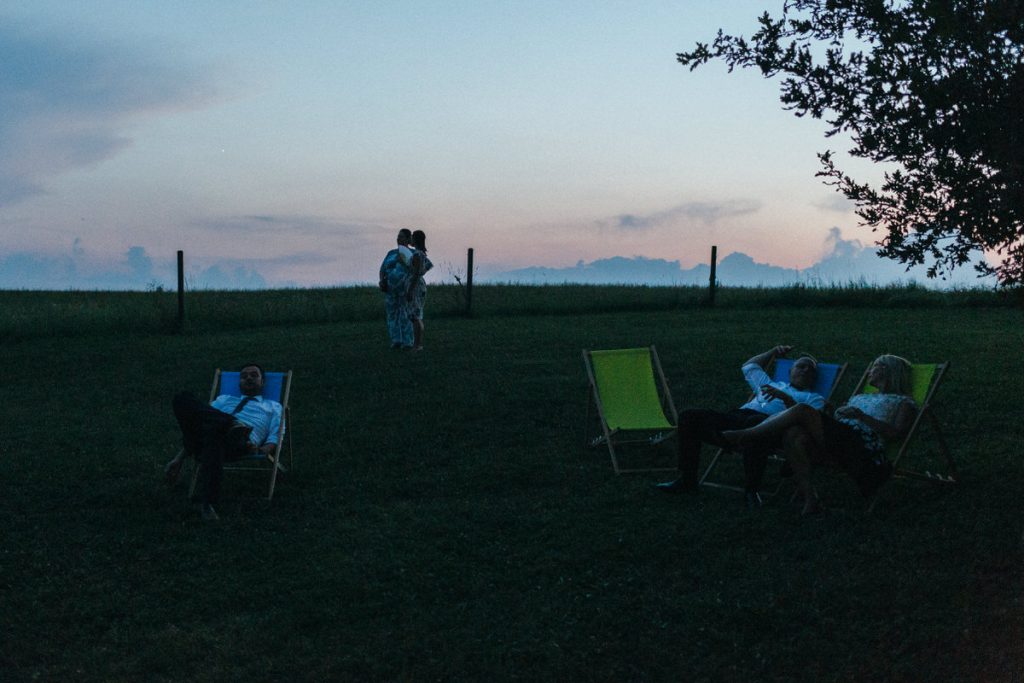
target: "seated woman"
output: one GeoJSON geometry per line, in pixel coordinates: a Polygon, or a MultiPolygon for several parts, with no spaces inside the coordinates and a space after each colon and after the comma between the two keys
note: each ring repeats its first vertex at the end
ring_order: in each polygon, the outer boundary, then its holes
{"type": "Polygon", "coordinates": [[[810,514],[823,509],[809,482],[810,463],[826,462],[839,466],[852,477],[865,497],[870,497],[892,473],[892,465],[884,460],[885,441],[900,439],[910,430],[918,408],[910,395],[910,362],[893,355],[881,355],[869,367],[867,381],[879,392],[857,394],[831,416],[800,403],[748,429],[722,432],[723,439],[739,448],[749,447],[762,439],[782,437],[787,460],[792,466],[796,483],[805,500],[803,514],[810,514]]]}

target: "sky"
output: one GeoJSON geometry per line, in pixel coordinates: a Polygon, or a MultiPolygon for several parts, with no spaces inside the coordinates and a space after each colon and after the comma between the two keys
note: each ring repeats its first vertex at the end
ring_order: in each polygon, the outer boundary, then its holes
{"type": "MultiPolygon", "coordinates": [[[[375,281],[378,266],[399,227],[422,228],[436,269],[427,279],[440,283],[465,274],[466,249],[474,248],[475,277],[501,279],[533,267],[562,272],[619,258],[643,265],[665,261],[682,272],[708,262],[712,244],[722,258],[737,251],[757,263],[813,274],[818,265],[851,253],[856,275],[870,281],[893,278],[893,265],[873,257],[874,233],[859,224],[850,204],[815,177],[820,150],[844,152],[848,144],[823,137],[824,124],[782,110],[776,82],[714,62],[691,73],[674,56],[714,37],[718,29],[750,36],[764,10],[779,14],[783,0],[400,1],[316,1],[0,0],[0,288],[110,289],[173,286],[177,250],[185,251],[186,281],[193,287],[329,286],[375,281]]],[[[850,160],[858,181],[880,177],[881,170],[850,160]]]]}

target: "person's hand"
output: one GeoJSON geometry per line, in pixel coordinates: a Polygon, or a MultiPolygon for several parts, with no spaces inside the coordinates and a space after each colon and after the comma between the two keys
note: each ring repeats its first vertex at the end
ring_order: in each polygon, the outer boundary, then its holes
{"type": "Polygon", "coordinates": [[[767,399],[777,399],[781,400],[788,405],[787,399],[791,398],[787,393],[769,384],[765,384],[760,387],[761,394],[767,399]]]}
{"type": "Polygon", "coordinates": [[[849,406],[842,406],[835,411],[835,416],[851,419],[859,420],[865,416],[865,413],[861,410],[855,407],[849,406]]]}
{"type": "Polygon", "coordinates": [[[776,356],[783,357],[787,355],[791,351],[793,347],[790,345],[784,345],[780,344],[773,348],[773,352],[776,356]]]}

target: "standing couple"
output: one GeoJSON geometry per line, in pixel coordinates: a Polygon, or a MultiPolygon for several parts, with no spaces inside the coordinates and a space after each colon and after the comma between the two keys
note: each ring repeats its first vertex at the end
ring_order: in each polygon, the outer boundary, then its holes
{"type": "Polygon", "coordinates": [[[385,256],[379,271],[379,287],[385,295],[385,305],[388,331],[392,349],[403,349],[422,350],[424,325],[423,312],[427,287],[422,276],[434,266],[427,255],[424,232],[420,230],[413,231],[403,228],[398,233],[396,240],[397,246],[385,256]]]}

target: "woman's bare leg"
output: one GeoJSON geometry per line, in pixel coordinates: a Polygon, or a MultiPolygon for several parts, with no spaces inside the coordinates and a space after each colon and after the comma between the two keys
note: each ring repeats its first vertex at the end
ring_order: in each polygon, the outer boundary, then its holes
{"type": "Polygon", "coordinates": [[[797,404],[787,409],[769,417],[756,426],[743,430],[726,431],[722,432],[722,436],[730,445],[741,447],[755,443],[761,439],[780,436],[791,428],[798,427],[806,431],[816,444],[821,445],[824,440],[823,430],[820,412],[809,405],[803,404],[797,404]]]}
{"type": "Polygon", "coordinates": [[[783,435],[783,445],[787,461],[792,467],[797,488],[804,500],[804,504],[801,514],[806,515],[818,512],[823,509],[810,482],[810,472],[813,453],[817,447],[814,439],[807,431],[800,427],[794,427],[787,430],[783,435]]]}
{"type": "Polygon", "coordinates": [[[422,350],[424,325],[422,319],[413,319],[412,322],[413,326],[414,338],[413,348],[416,350],[422,350]]]}

